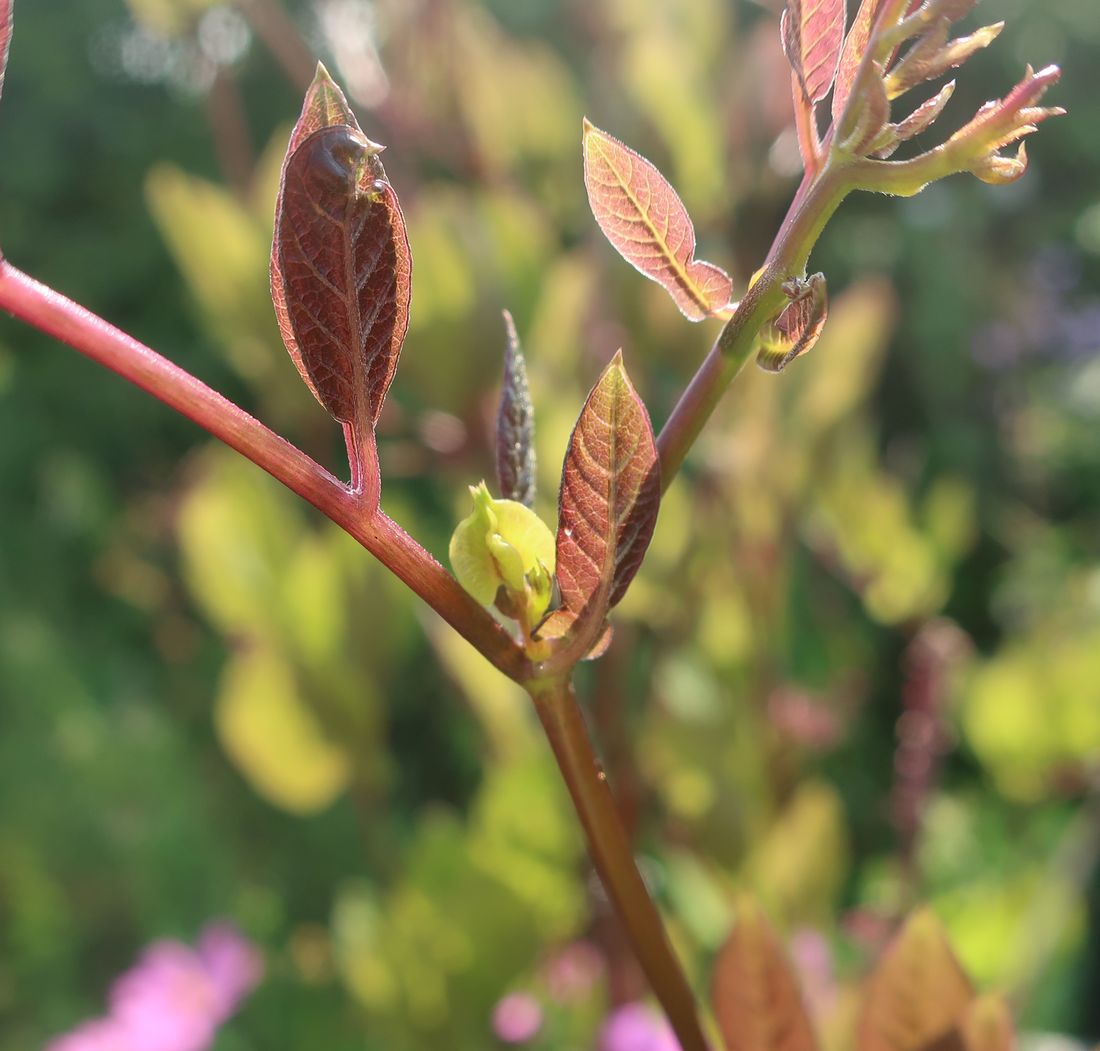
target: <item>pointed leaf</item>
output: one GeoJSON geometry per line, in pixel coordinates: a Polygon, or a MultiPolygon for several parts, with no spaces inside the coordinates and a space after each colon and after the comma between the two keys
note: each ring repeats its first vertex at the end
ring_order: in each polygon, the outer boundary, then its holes
{"type": "Polygon", "coordinates": [[[334,124],[310,134],[286,163],[280,212],[276,224],[277,269],[284,285],[286,313],[300,357],[300,367],[322,404],[338,421],[364,428],[375,424],[396,366],[407,327],[411,280],[411,258],[400,206],[377,156],[382,149],[353,128],[334,124]]]}
{"type": "Polygon", "coordinates": [[[875,17],[882,0],[862,0],[845,40],[835,80],[831,109],[834,123],[839,121],[843,113],[869,41],[875,17]]]}
{"type": "Polygon", "coordinates": [[[13,0],[0,0],[0,96],[2,94],[13,26],[13,0]]]}
{"type": "Polygon", "coordinates": [[[536,457],[534,443],[534,413],[529,391],[525,361],[512,315],[504,310],[507,339],[504,364],[504,374],[496,428],[496,455],[498,479],[502,496],[506,499],[514,500],[528,507],[533,507],[536,493],[536,457]]]}
{"type": "Polygon", "coordinates": [[[941,1041],[954,1043],[958,1041],[958,1027],[974,998],[974,989],[951,950],[942,926],[930,910],[924,909],[914,914],[893,941],[868,981],[861,1012],[857,1045],[858,1051],[925,1051],[941,1041]]]}
{"type": "Polygon", "coordinates": [[[685,206],[669,183],[651,163],[619,141],[585,120],[583,133],[584,175],[589,202],[598,225],[616,250],[642,274],[666,288],[685,317],[697,322],[722,311],[729,303],[733,286],[730,278],[720,267],[694,259],[696,244],[695,230],[685,206]]]}
{"type": "Polygon", "coordinates": [[[659,462],[649,415],[626,374],[619,351],[589,395],[572,434],[564,463],[560,494],[557,545],[557,576],[563,609],[595,626],[621,598],[641,563],[653,533],[660,500],[659,462]]]}
{"type": "Polygon", "coordinates": [[[812,349],[821,334],[828,317],[827,287],[824,274],[813,274],[807,281],[798,280],[784,285],[784,291],[791,300],[781,313],[761,330],[760,337],[761,346],[757,356],[757,364],[766,371],[779,373],[798,357],[812,349]]]}
{"type": "MultiPolygon", "coordinates": [[[[325,127],[342,126],[361,130],[339,86],[335,83],[322,63],[318,63],[314,79],[307,92],[299,118],[292,131],[282,168],[276,204],[276,218],[281,214],[286,167],[292,155],[308,136],[325,127]]],[[[313,384],[303,362],[287,310],[282,274],[278,264],[278,238],[272,242],[270,269],[270,288],[278,325],[285,345],[300,373],[315,397],[324,404],[313,384]]]]}
{"type": "Polygon", "coordinates": [[[747,899],[739,905],[735,924],[716,959],[712,985],[713,1008],[727,1051],[816,1051],[817,1045],[796,977],[776,934],[754,901],[747,899]]]}
{"type": "Polygon", "coordinates": [[[808,100],[812,103],[818,102],[828,94],[837,72],[844,37],[845,21],[845,0],[788,0],[782,19],[782,40],[785,53],[808,100]]]}
{"type": "Polygon", "coordinates": [[[1000,996],[986,995],[975,1000],[968,1009],[961,1024],[961,1030],[966,1051],[1013,1051],[1016,1043],[1014,1022],[1008,1006],[1000,996]]]}

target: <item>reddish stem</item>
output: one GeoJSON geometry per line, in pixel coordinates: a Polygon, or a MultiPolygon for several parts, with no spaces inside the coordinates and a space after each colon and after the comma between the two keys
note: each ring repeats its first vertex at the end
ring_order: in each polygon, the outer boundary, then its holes
{"type": "Polygon", "coordinates": [[[146,391],[258,465],[347,531],[501,670],[515,680],[526,678],[530,670],[523,652],[493,618],[457,584],[447,571],[397,524],[367,504],[363,491],[348,487],[311,458],[192,375],[81,306],[29,277],[0,258],[0,308],[63,342],[146,391]]]}

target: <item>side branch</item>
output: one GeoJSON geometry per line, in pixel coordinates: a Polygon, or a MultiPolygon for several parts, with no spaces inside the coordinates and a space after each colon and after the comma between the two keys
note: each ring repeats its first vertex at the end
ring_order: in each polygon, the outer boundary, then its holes
{"type": "Polygon", "coordinates": [[[360,496],[293,445],[183,369],[84,308],[11,266],[0,256],[0,309],[65,343],[149,393],[252,461],[347,531],[508,676],[519,679],[527,674],[527,662],[521,650],[488,613],[474,601],[430,554],[383,513],[364,514],[360,496]]]}

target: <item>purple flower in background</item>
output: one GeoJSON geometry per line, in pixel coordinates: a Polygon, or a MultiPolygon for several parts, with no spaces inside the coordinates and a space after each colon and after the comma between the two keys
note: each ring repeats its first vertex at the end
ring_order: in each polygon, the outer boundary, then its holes
{"type": "Polygon", "coordinates": [[[603,1028],[600,1045],[601,1051],[680,1051],[680,1047],[667,1021],[643,1003],[631,1003],[618,1008],[610,1015],[603,1028]]]}
{"type": "Polygon", "coordinates": [[[106,1018],[90,1021],[51,1042],[45,1051],[206,1051],[220,1026],[261,979],[262,964],[257,950],[234,928],[223,923],[205,927],[196,949],[177,941],[158,941],[147,948],[133,967],[117,979],[110,992],[110,1013],[106,1018]]]}
{"type": "Polygon", "coordinates": [[[524,993],[513,993],[500,1000],[493,1011],[492,1024],[495,1033],[504,1043],[521,1044],[530,1041],[538,1032],[542,1025],[543,1015],[541,1005],[532,995],[524,993]]]}

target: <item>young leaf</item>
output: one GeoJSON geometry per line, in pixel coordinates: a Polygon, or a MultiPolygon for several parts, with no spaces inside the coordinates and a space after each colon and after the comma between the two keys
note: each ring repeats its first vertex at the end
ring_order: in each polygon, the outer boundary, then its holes
{"type": "Polygon", "coordinates": [[[974,998],[974,989],[953,953],[941,925],[930,910],[925,909],[913,914],[893,941],[868,981],[862,1006],[857,1043],[858,1051],[926,1051],[939,1041],[951,1039],[974,998]]]}
{"type": "Polygon", "coordinates": [[[755,902],[747,899],[739,906],[735,923],[716,960],[712,986],[713,1008],[727,1051],[815,1051],[817,1045],[795,976],[778,938],[755,902]]]}
{"type": "Polygon", "coordinates": [[[828,314],[827,287],[824,275],[818,273],[805,280],[797,279],[784,284],[783,289],[790,302],[776,318],[761,329],[760,338],[761,345],[757,357],[757,364],[766,371],[779,373],[798,357],[812,349],[824,328],[828,314]]]}
{"type": "MultiPolygon", "coordinates": [[[[307,92],[299,118],[292,131],[282,168],[276,204],[276,223],[282,212],[283,187],[287,165],[296,150],[308,136],[325,127],[340,126],[361,130],[340,88],[332,79],[322,63],[318,63],[314,79],[307,92]]],[[[284,343],[304,381],[318,400],[324,404],[312,382],[302,359],[287,309],[282,273],[278,263],[279,240],[277,236],[273,239],[270,264],[270,288],[277,320],[284,343]]]]}
{"type": "Polygon", "coordinates": [[[970,1006],[961,1022],[961,1030],[966,1051],[1013,1051],[1015,1044],[1015,1029],[1009,1007],[1001,997],[994,995],[986,995],[978,998],[970,1006]]]}
{"type": "Polygon", "coordinates": [[[0,96],[2,94],[13,26],[13,0],[0,0],[0,96]]]}
{"type": "Polygon", "coordinates": [[[827,95],[836,76],[844,37],[845,21],[845,0],[787,0],[781,23],[783,48],[809,102],[817,103],[827,95]]]}
{"type": "Polygon", "coordinates": [[[276,269],[282,278],[286,313],[300,357],[300,367],[321,403],[337,420],[365,430],[376,422],[396,365],[407,327],[411,280],[411,258],[400,205],[377,157],[382,149],[353,128],[333,124],[312,133],[299,145],[285,166],[281,205],[276,225],[276,269]]]}
{"type": "Polygon", "coordinates": [[[509,311],[504,311],[507,340],[505,352],[503,382],[496,427],[496,458],[498,479],[502,497],[533,507],[536,493],[536,457],[534,445],[534,414],[528,386],[525,362],[513,319],[509,311]]]}
{"type": "Polygon", "coordinates": [[[578,617],[584,616],[590,624],[601,624],[607,610],[619,602],[640,565],[654,529],[660,500],[659,460],[648,413],[627,376],[619,350],[591,392],[574,427],[564,462],[560,494],[557,542],[557,577],[564,611],[578,617]]]}
{"type": "Polygon", "coordinates": [[[614,248],[643,275],[665,287],[687,319],[697,322],[722,311],[729,303],[733,287],[730,277],[716,265],[694,259],[696,241],[694,228],[686,208],[670,184],[651,163],[619,141],[585,120],[583,136],[584,176],[589,202],[597,223],[614,248]]]}

